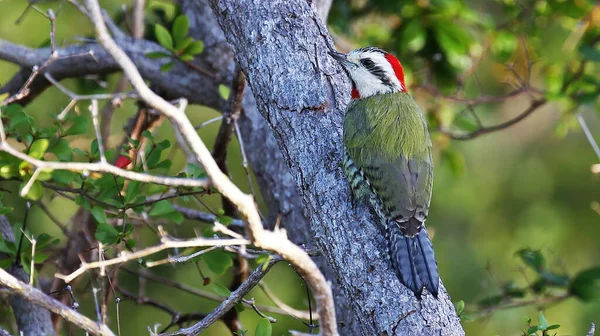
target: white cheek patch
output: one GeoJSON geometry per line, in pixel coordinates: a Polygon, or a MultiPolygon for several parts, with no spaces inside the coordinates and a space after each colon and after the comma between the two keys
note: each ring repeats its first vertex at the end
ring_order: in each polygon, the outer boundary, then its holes
{"type": "Polygon", "coordinates": [[[359,55],[355,53],[350,53],[348,56],[348,60],[358,65],[355,67],[348,67],[347,69],[361,97],[374,96],[372,95],[401,91],[404,89],[397,77],[391,65],[385,57],[384,55],[378,52],[364,52],[359,55]],[[359,62],[360,58],[370,58],[376,65],[382,69],[390,81],[392,85],[387,85],[383,83],[379,77],[373,74],[368,70],[359,62]]]}

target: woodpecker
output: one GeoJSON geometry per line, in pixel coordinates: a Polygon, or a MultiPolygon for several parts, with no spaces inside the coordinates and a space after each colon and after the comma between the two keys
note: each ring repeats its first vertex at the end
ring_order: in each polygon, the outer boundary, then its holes
{"type": "Polygon", "coordinates": [[[407,90],[402,64],[393,55],[375,47],[365,47],[343,54],[332,50],[328,53],[341,64],[352,83],[351,100],[345,112],[343,130],[343,160],[342,167],[350,185],[354,198],[366,203],[373,208],[385,233],[391,262],[400,281],[420,299],[425,288],[437,299],[439,287],[439,275],[433,247],[424,225],[428,212],[432,193],[433,175],[432,146],[423,113],[407,90]]]}

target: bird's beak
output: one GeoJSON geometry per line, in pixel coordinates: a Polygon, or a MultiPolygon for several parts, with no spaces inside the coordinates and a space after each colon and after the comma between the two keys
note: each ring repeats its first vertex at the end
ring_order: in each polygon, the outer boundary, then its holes
{"type": "Polygon", "coordinates": [[[352,63],[347,60],[347,55],[336,51],[330,51],[327,53],[333,57],[333,58],[339,62],[344,66],[351,64],[352,63]]]}

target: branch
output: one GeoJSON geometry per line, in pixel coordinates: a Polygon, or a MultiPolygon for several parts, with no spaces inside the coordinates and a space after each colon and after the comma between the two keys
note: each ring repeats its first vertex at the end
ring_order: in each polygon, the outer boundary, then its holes
{"type": "Polygon", "coordinates": [[[526,118],[535,112],[540,107],[547,103],[547,99],[542,98],[532,101],[529,107],[524,111],[514,118],[500,124],[492,126],[483,126],[472,132],[464,134],[458,134],[450,132],[446,130],[439,130],[443,133],[449,135],[452,139],[459,140],[469,140],[477,137],[482,135],[498,131],[508,128],[518,123],[526,118]]]}
{"type": "Polygon", "coordinates": [[[105,325],[100,325],[67,306],[48,296],[34,287],[18,280],[1,268],[0,269],[0,284],[11,289],[11,293],[24,298],[29,301],[63,317],[64,318],[89,333],[95,335],[101,335],[114,336],[111,330],[105,325]]]}
{"type": "Polygon", "coordinates": [[[170,239],[159,225],[159,232],[161,236],[161,243],[157,245],[136,251],[132,253],[122,251],[119,257],[115,258],[88,263],[82,261],[82,265],[75,271],[67,275],[56,273],[55,277],[62,279],[65,283],[69,283],[82,274],[87,270],[99,268],[103,269],[109,266],[139,259],[167,249],[215,246],[229,246],[246,245],[250,243],[247,239],[218,239],[198,238],[182,241],[170,239]]]}
{"type": "Polygon", "coordinates": [[[224,196],[228,198],[237,208],[241,216],[246,221],[248,234],[253,244],[258,247],[272,251],[280,255],[294,265],[306,279],[313,292],[316,299],[321,320],[321,330],[324,335],[337,335],[337,326],[335,320],[335,312],[330,288],[326,280],[310,257],[300,248],[289,241],[284,233],[265,231],[252,196],[247,195],[240,191],[220,170],[209,151],[184,113],[150,90],[131,59],[123,52],[110,36],[104,23],[98,3],[93,0],[86,0],[85,2],[91,15],[98,40],[119,64],[135,89],[145,102],[166,116],[178,127],[180,132],[186,139],[197,159],[203,166],[214,187],[224,196]]]}
{"type": "MultiPolygon", "coordinates": [[[[49,312],[45,309],[34,304],[25,298],[15,295],[10,295],[8,300],[13,312],[19,332],[25,334],[35,334],[54,335],[51,318],[49,312]]],[[[0,238],[15,243],[15,236],[10,223],[5,216],[0,216],[0,238]]],[[[18,280],[25,283],[30,279],[30,275],[28,275],[22,267],[14,265],[7,271],[18,280]]],[[[4,253],[0,253],[0,257],[4,257],[4,253]]],[[[35,270],[32,266],[32,275],[35,270]]],[[[14,256],[6,256],[9,258],[14,258],[14,256]]]]}
{"type": "MultiPolygon", "coordinates": [[[[130,273],[166,286],[172,287],[196,296],[208,299],[214,301],[221,302],[227,298],[214,293],[200,290],[194,287],[186,285],[181,283],[155,274],[150,272],[140,272],[124,267],[123,270],[130,273]]],[[[258,310],[273,314],[290,315],[300,319],[309,320],[309,311],[297,310],[282,303],[275,302],[272,297],[268,297],[273,301],[274,301],[279,308],[270,306],[260,305],[254,305],[258,310]]],[[[252,307],[251,301],[243,299],[242,303],[247,306],[252,307]]],[[[264,287],[259,282],[259,286],[264,287]]]]}
{"type": "Polygon", "coordinates": [[[208,315],[198,323],[188,328],[183,328],[176,332],[160,334],[159,336],[194,335],[198,335],[234,307],[237,303],[241,301],[245,295],[249,293],[262,279],[269,271],[273,265],[282,260],[278,258],[273,258],[265,265],[261,264],[253,273],[249,275],[248,279],[238,287],[238,289],[232,292],[230,296],[208,315]]]}
{"type": "MultiPolygon", "coordinates": [[[[65,162],[43,161],[35,159],[11,147],[6,140],[0,138],[0,150],[29,163],[37,168],[36,171],[51,170],[65,170],[76,171],[84,173],[95,172],[100,172],[109,173],[118,176],[124,177],[125,179],[171,186],[199,187],[204,188],[208,188],[210,180],[204,179],[175,178],[173,177],[155,176],[122,169],[105,162],[92,163],[72,162],[65,162]]],[[[0,128],[3,126],[0,120],[0,128]]],[[[35,180],[33,177],[30,181],[35,180]]]]}
{"type": "MultiPolygon", "coordinates": [[[[218,90],[219,81],[203,74],[193,71],[186,65],[178,61],[169,72],[160,71],[160,67],[165,61],[149,59],[144,55],[151,52],[165,51],[159,44],[142,39],[136,39],[127,36],[123,36],[115,41],[131,58],[138,67],[142,75],[162,92],[169,96],[176,97],[189,97],[190,102],[218,108],[221,100],[218,90]]],[[[98,43],[68,46],[56,50],[59,57],[45,67],[39,70],[40,74],[50,73],[52,77],[59,81],[66,78],[81,77],[88,75],[109,74],[120,70],[118,63],[98,43]]],[[[51,56],[51,48],[32,49],[0,39],[0,59],[19,65],[23,68],[0,89],[0,94],[5,93],[13,94],[19,91],[26,83],[33,67],[43,65],[51,56]]],[[[30,85],[28,94],[15,102],[25,106],[51,85],[44,76],[37,76],[30,85]]]]}

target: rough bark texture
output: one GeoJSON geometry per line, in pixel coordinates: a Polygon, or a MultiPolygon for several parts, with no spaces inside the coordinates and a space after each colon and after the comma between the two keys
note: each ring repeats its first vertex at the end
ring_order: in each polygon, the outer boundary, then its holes
{"type": "MultiPolygon", "coordinates": [[[[273,132],[300,192],[312,224],[311,228],[315,241],[332,267],[344,293],[349,298],[362,335],[464,335],[450,299],[442,285],[439,301],[427,295],[422,302],[417,301],[411,293],[399,283],[388,261],[384,240],[367,208],[361,205],[353,210],[350,205],[350,194],[339,165],[341,158],[341,121],[349,90],[346,77],[327,55],[327,43],[331,43],[327,30],[306,1],[274,0],[267,2],[256,1],[210,0],[211,5],[226,36],[229,41],[254,93],[259,110],[273,132]]],[[[341,334],[353,334],[341,328],[341,334]]]]}
{"type": "MultiPolygon", "coordinates": [[[[12,308],[20,332],[24,335],[39,336],[54,335],[54,330],[52,325],[51,316],[49,311],[26,300],[22,297],[17,295],[10,295],[9,302],[12,308]]],[[[9,241],[15,242],[15,236],[9,221],[4,216],[0,216],[0,231],[3,238],[9,241]]],[[[21,266],[13,266],[7,271],[13,276],[22,282],[29,283],[29,276],[21,266]]]]}
{"type": "MultiPolygon", "coordinates": [[[[278,144],[265,120],[258,111],[252,91],[248,88],[245,93],[243,105],[244,112],[239,120],[241,131],[249,162],[256,177],[263,197],[269,209],[268,224],[272,226],[276,222],[278,215],[282,216],[281,225],[288,230],[290,238],[297,244],[307,244],[311,242],[310,223],[304,212],[304,207],[295,182],[283,157],[278,144]]],[[[202,57],[204,62],[214,69],[219,69],[218,76],[230,84],[235,66],[232,52],[212,10],[206,1],[182,1],[182,12],[186,14],[190,21],[190,33],[194,38],[204,41],[206,47],[202,57]]],[[[359,331],[353,312],[339,286],[331,268],[322,260],[317,260],[322,271],[328,279],[331,279],[336,306],[337,320],[343,324],[342,331],[349,335],[358,335],[359,331]]]]}

